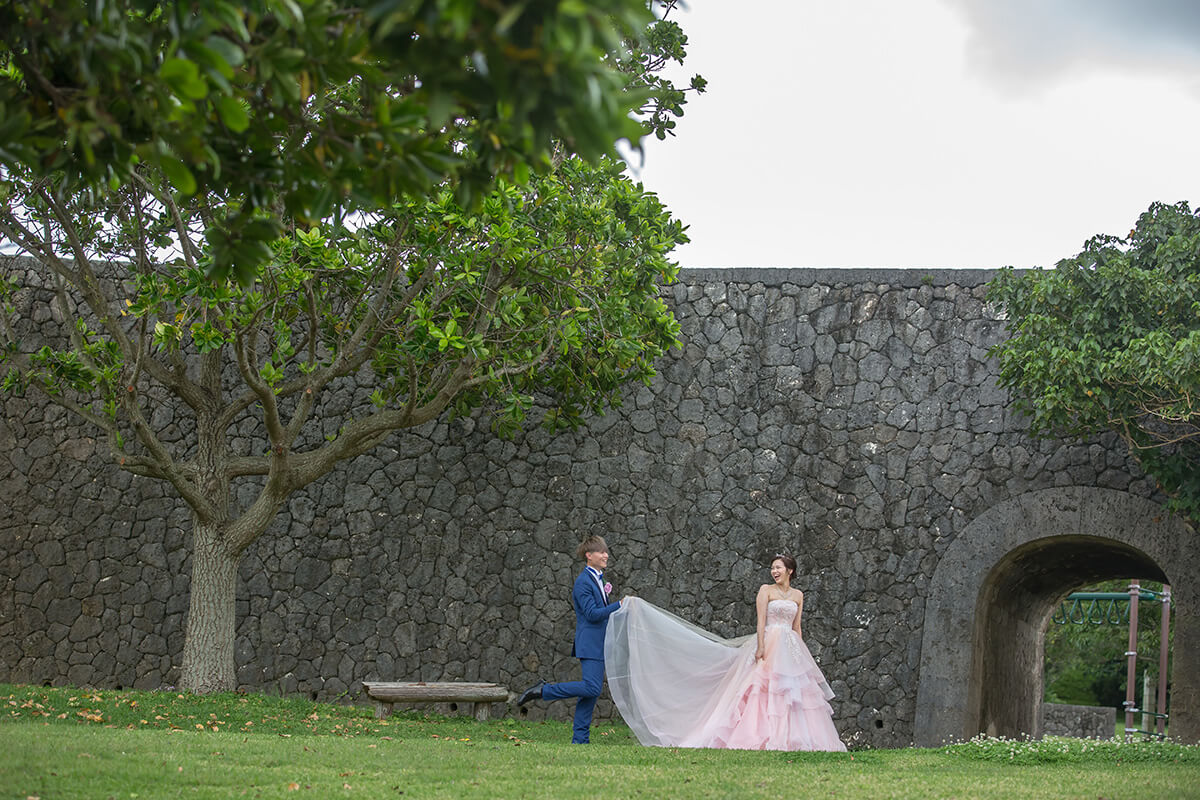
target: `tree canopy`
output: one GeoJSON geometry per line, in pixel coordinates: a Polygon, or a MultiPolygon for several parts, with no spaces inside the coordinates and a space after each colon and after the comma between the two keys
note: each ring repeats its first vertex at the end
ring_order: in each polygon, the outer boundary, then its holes
{"type": "Polygon", "coordinates": [[[1126,238],[1102,235],[1091,238],[1077,256],[1060,261],[1053,270],[1002,271],[991,285],[989,296],[1006,314],[1009,337],[993,350],[1000,360],[1000,382],[1011,390],[1016,407],[1027,414],[1035,434],[1082,436],[1111,431],[1119,435],[1145,472],[1157,480],[1175,509],[1200,523],[1200,216],[1186,204],[1155,204],[1142,214],[1126,238]]]}
{"type": "Polygon", "coordinates": [[[283,232],[283,218],[314,225],[335,211],[374,210],[407,193],[424,194],[451,177],[457,197],[468,206],[500,176],[524,183],[531,171],[546,171],[555,146],[594,161],[624,137],[636,144],[645,129],[629,112],[638,108],[663,132],[679,108],[678,90],[649,74],[655,54],[682,57],[682,37],[668,25],[655,25],[646,0],[485,2],[477,0],[348,1],[344,0],[220,0],[191,4],[136,0],[83,3],[72,0],[39,0],[0,5],[0,163],[41,175],[54,175],[59,194],[122,186],[141,164],[158,168],[179,195],[215,195],[227,201],[205,225],[213,269],[220,276],[233,268],[244,284],[270,255],[270,241],[283,232]]]}
{"type": "Polygon", "coordinates": [[[665,62],[681,60],[686,39],[675,23],[649,14],[643,0],[608,3],[387,2],[367,4],[267,1],[247,4],[40,4],[70,37],[29,11],[20,45],[6,44],[0,102],[19,119],[0,154],[0,243],[18,255],[0,259],[0,368],[7,393],[35,392],[104,432],[117,468],[168,482],[192,510],[192,583],[179,685],[201,691],[234,688],[234,597],[239,558],[270,524],[290,494],[399,431],[451,413],[491,412],[501,434],[521,424],[536,402],[551,427],[571,426],[620,399],[623,383],[652,376],[654,359],[677,342],[678,326],[659,294],[677,271],[669,253],[687,236],[654,195],[622,175],[622,165],[601,155],[619,135],[668,134],[686,92],[654,74],[665,62]],[[48,316],[68,320],[57,335],[33,322],[48,316]],[[222,264],[241,271],[241,281],[229,280],[222,264]],[[161,426],[189,434],[169,441],[161,426]]]}

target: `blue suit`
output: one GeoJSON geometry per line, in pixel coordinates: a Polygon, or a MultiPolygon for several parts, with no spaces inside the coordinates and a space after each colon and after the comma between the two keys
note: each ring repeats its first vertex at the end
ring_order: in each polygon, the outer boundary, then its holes
{"type": "Polygon", "coordinates": [[[596,701],[602,690],[604,671],[604,641],[609,616],[621,607],[619,602],[609,603],[592,572],[586,567],[573,584],[572,599],[577,619],[572,655],[581,661],[582,680],[543,685],[541,698],[549,700],[578,697],[574,718],[573,743],[588,743],[591,721],[596,701]]]}

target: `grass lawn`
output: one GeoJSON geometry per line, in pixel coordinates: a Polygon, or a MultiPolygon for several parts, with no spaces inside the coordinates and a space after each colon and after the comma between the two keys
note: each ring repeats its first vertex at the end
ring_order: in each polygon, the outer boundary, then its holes
{"type": "Polygon", "coordinates": [[[0,686],[0,798],[313,797],[386,798],[624,798],[631,797],[744,798],[817,797],[854,798],[1200,798],[1200,748],[1164,743],[1127,744],[1053,740],[1037,743],[981,741],[933,750],[858,751],[841,755],[641,748],[624,726],[601,724],[594,728],[592,746],[572,746],[567,723],[435,717],[407,711],[377,723],[368,709],[254,695],[195,696],[184,694],[0,686]]]}

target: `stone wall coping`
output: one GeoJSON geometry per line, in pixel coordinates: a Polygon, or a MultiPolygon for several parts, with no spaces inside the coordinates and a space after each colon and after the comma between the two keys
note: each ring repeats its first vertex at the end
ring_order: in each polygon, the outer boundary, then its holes
{"type": "Polygon", "coordinates": [[[969,287],[984,285],[993,279],[1000,270],[995,269],[905,268],[861,267],[857,268],[740,266],[736,267],[682,267],[679,272],[679,282],[696,285],[715,282],[758,283],[768,286],[791,284],[802,286],[824,285],[837,286],[868,283],[889,285],[906,288],[915,288],[925,285],[943,286],[954,285],[969,287]]]}

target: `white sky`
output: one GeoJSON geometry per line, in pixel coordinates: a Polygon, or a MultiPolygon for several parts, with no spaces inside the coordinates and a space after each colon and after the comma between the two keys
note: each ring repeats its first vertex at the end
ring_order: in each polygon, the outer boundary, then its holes
{"type": "Polygon", "coordinates": [[[943,267],[1048,266],[1079,251],[1085,240],[1098,232],[1124,235],[1153,200],[1200,202],[1200,0],[690,0],[690,9],[675,17],[690,38],[682,78],[699,73],[710,81],[706,94],[691,97],[673,139],[646,142],[646,161],[635,175],[688,225],[692,243],[675,252],[682,266],[943,267]]]}

